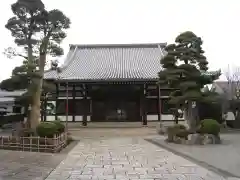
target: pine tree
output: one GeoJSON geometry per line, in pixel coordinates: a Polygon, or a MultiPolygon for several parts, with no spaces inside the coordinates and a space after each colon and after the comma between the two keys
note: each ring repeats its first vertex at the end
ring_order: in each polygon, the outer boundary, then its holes
{"type": "Polygon", "coordinates": [[[221,73],[220,71],[212,72],[214,73],[208,72],[208,62],[205,56],[202,47],[202,39],[198,37],[192,32],[187,31],[179,35],[175,40],[175,44],[170,44],[164,49],[167,53],[165,57],[160,62],[163,68],[163,70],[159,72],[159,83],[167,86],[174,89],[171,93],[169,103],[175,105],[175,109],[182,108],[186,111],[186,117],[190,128],[194,129],[198,121],[198,103],[203,102],[213,102],[217,100],[217,95],[213,93],[206,93],[202,91],[205,85],[210,84],[215,80],[218,79],[221,73]]]}
{"type": "Polygon", "coordinates": [[[66,36],[66,32],[64,30],[69,28],[70,20],[59,10],[55,10],[47,11],[44,5],[41,0],[17,0],[17,2],[12,5],[12,11],[14,15],[13,17],[9,19],[6,25],[6,28],[11,31],[12,36],[15,38],[15,42],[18,47],[22,47],[24,51],[17,51],[12,48],[8,48],[5,53],[10,57],[14,56],[18,56],[22,57],[26,60],[27,64],[26,66],[27,78],[31,77],[28,82],[28,91],[31,96],[31,110],[29,118],[31,122],[31,128],[35,128],[39,124],[40,110],[40,98],[42,93],[44,70],[47,61],[46,57],[48,54],[52,56],[58,56],[63,55],[63,50],[59,45],[66,36]]]}

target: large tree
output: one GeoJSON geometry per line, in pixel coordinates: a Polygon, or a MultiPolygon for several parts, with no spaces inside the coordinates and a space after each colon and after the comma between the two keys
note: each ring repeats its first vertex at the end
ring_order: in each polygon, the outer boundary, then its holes
{"type": "Polygon", "coordinates": [[[63,54],[63,50],[59,45],[66,36],[65,29],[69,28],[70,20],[59,10],[55,10],[47,11],[44,6],[41,0],[19,0],[12,5],[12,9],[14,17],[10,18],[6,24],[6,28],[10,30],[13,36],[18,47],[23,47],[23,51],[16,50],[12,48],[8,48],[5,53],[9,56],[19,56],[24,57],[27,61],[27,69],[28,77],[31,77],[30,80],[29,92],[31,92],[31,111],[30,113],[31,127],[34,128],[38,125],[39,121],[40,113],[40,99],[42,91],[44,71],[45,66],[47,62],[46,58],[48,54],[52,56],[59,56],[63,54]],[[36,71],[31,71],[34,69],[36,71]]]}
{"type": "Polygon", "coordinates": [[[64,30],[69,28],[70,26],[70,19],[65,16],[60,10],[54,10],[49,11],[49,12],[45,10],[42,14],[42,15],[38,20],[39,24],[41,24],[40,28],[41,30],[41,39],[39,49],[39,76],[38,81],[36,85],[36,90],[34,94],[33,95],[33,101],[32,110],[30,116],[33,120],[36,123],[32,126],[34,127],[38,124],[39,120],[40,112],[40,105],[41,105],[40,101],[41,93],[43,82],[44,70],[46,62],[47,54],[49,54],[52,56],[58,56],[63,55],[63,50],[60,46],[60,44],[65,37],[66,37],[66,33],[64,30]]]}
{"type": "Polygon", "coordinates": [[[220,76],[220,72],[212,73],[208,73],[208,62],[206,58],[202,49],[202,41],[200,37],[198,37],[192,32],[187,31],[183,33],[176,37],[174,44],[169,44],[165,49],[167,54],[161,61],[162,66],[163,70],[159,72],[159,83],[166,85],[174,89],[170,96],[169,103],[174,104],[176,109],[180,108],[184,108],[186,114],[185,118],[187,118],[188,124],[190,128],[194,129],[198,120],[198,103],[203,102],[214,102],[216,99],[216,94],[209,92],[203,92],[202,90],[206,84],[210,84],[216,79],[220,76]]]}

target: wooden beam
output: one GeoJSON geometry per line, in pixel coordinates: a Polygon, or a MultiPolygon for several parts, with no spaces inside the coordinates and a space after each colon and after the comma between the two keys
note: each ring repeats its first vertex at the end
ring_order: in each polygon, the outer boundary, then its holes
{"type": "Polygon", "coordinates": [[[73,84],[73,88],[72,92],[73,102],[72,101],[73,105],[72,109],[73,107],[72,121],[75,122],[76,110],[77,106],[76,108],[76,99],[75,101],[76,97],[76,92],[75,88],[76,90],[76,86],[77,85],[73,84]]]}
{"type": "MultiPolygon", "coordinates": [[[[56,108],[55,108],[57,112],[57,110],[58,104],[59,90],[59,85],[60,84],[56,83],[56,94],[55,101],[56,103],[55,104],[56,108]]],[[[56,111],[55,113],[55,120],[57,120],[58,116],[57,117],[57,113],[56,111]]]]}
{"type": "Polygon", "coordinates": [[[146,95],[147,91],[146,84],[144,84],[143,86],[143,90],[142,94],[143,92],[142,99],[142,125],[145,125],[143,126],[147,125],[147,119],[146,104],[146,95]]]}
{"type": "Polygon", "coordinates": [[[157,104],[158,108],[157,106],[158,112],[157,110],[158,114],[158,121],[161,121],[161,98],[160,100],[161,94],[160,90],[160,86],[159,84],[157,88],[158,92],[158,98],[157,96],[158,99],[158,103],[157,104]]]}
{"type": "Polygon", "coordinates": [[[44,113],[43,121],[46,121],[47,117],[46,119],[47,115],[47,96],[46,98],[47,94],[45,92],[44,99],[44,111],[43,115],[44,113]]]}
{"type": "Polygon", "coordinates": [[[83,109],[83,113],[82,126],[87,126],[87,114],[86,109],[87,111],[86,107],[87,109],[87,86],[84,85],[83,98],[83,106],[84,104],[83,109]]]}

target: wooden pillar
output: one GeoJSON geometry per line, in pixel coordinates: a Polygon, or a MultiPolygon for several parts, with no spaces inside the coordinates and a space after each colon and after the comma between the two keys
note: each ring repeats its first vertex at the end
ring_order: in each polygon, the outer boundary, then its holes
{"type": "Polygon", "coordinates": [[[73,102],[72,107],[73,105],[72,109],[73,107],[72,121],[75,122],[76,110],[77,106],[76,108],[76,86],[77,85],[73,84],[72,94],[73,100],[72,104],[73,102]]]}
{"type": "MultiPolygon", "coordinates": [[[[59,94],[59,85],[60,84],[56,83],[56,94],[55,101],[56,103],[55,104],[56,108],[55,108],[57,112],[57,110],[58,104],[59,104],[58,100],[59,94]]],[[[57,117],[57,113],[56,111],[55,113],[55,120],[57,120],[58,116],[57,117]]]]}
{"type": "Polygon", "coordinates": [[[142,108],[142,125],[147,125],[147,119],[146,104],[146,84],[143,85],[142,98],[142,104],[141,102],[142,106],[141,104],[142,108]]]}
{"type": "Polygon", "coordinates": [[[45,92],[44,97],[44,110],[43,115],[44,113],[43,121],[46,121],[47,117],[47,100],[48,100],[46,96],[47,95],[45,92]]]}
{"type": "Polygon", "coordinates": [[[160,89],[160,85],[157,85],[157,92],[158,90],[157,95],[157,99],[158,103],[157,104],[158,108],[156,109],[158,109],[157,113],[158,111],[158,121],[161,121],[161,96],[160,89]]]}
{"type": "Polygon", "coordinates": [[[87,126],[87,89],[86,85],[83,85],[83,113],[82,126],[87,126]]]}
{"type": "Polygon", "coordinates": [[[43,121],[44,121],[44,115],[46,111],[44,108],[44,107],[45,102],[44,104],[45,100],[42,99],[40,102],[40,120],[43,121]]]}

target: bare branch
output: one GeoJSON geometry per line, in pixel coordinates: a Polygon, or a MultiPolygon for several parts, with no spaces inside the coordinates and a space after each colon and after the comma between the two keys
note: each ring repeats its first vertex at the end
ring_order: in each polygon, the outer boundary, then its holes
{"type": "Polygon", "coordinates": [[[235,95],[238,89],[239,91],[240,87],[240,68],[239,66],[235,66],[232,68],[231,69],[229,65],[228,66],[224,72],[224,76],[225,75],[228,82],[228,89],[230,92],[230,94],[235,95]]]}

